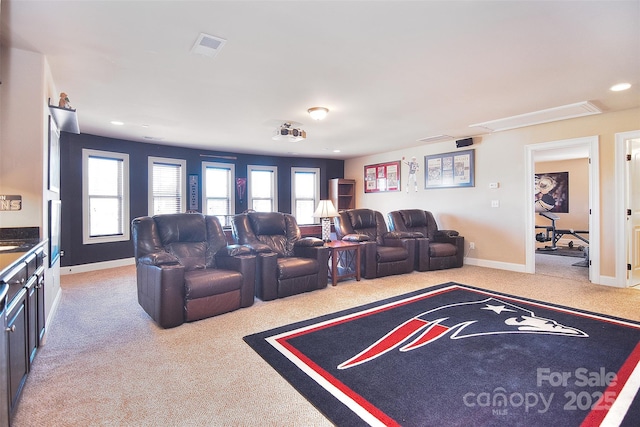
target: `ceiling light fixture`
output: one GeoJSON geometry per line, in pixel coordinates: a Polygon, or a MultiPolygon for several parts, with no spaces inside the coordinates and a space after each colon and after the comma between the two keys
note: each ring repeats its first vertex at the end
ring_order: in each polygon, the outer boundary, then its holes
{"type": "Polygon", "coordinates": [[[610,87],[610,90],[615,92],[622,91],[629,89],[631,86],[631,84],[629,83],[619,83],[610,87]]]}
{"type": "Polygon", "coordinates": [[[110,122],[112,125],[119,126],[123,126],[124,124],[123,122],[114,120],[110,122]]]}
{"type": "Polygon", "coordinates": [[[329,111],[327,108],[323,107],[313,107],[308,109],[308,112],[311,117],[315,120],[320,120],[324,119],[327,115],[329,111]]]}

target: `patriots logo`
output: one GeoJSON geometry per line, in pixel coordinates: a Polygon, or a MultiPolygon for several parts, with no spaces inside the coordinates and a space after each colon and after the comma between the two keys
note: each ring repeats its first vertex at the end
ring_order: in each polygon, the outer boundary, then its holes
{"type": "Polygon", "coordinates": [[[347,369],[370,361],[398,347],[401,353],[417,349],[448,335],[451,340],[487,335],[508,334],[537,334],[560,335],[570,337],[589,337],[586,333],[578,329],[561,324],[554,320],[536,316],[532,311],[495,298],[489,298],[478,301],[464,302],[441,306],[422,313],[404,322],[389,332],[377,341],[353,357],[338,365],[337,369],[347,369]]]}

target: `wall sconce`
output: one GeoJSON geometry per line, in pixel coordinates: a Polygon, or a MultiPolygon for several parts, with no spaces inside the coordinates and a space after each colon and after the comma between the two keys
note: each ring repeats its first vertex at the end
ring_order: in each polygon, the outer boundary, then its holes
{"type": "Polygon", "coordinates": [[[334,206],[331,200],[320,200],[317,208],[313,215],[313,216],[317,218],[321,218],[322,228],[322,240],[325,242],[330,242],[330,228],[331,230],[330,218],[335,217],[339,215],[334,206]]]}

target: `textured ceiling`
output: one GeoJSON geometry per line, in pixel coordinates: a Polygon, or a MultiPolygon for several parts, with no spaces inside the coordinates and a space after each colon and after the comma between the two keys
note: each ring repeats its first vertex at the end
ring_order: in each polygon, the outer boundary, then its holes
{"type": "Polygon", "coordinates": [[[589,100],[607,113],[640,106],[640,1],[183,1],[31,1],[2,0],[2,45],[45,54],[58,90],[68,93],[83,133],[148,142],[228,152],[346,158],[420,145],[419,139],[444,133],[458,139],[487,132],[468,125],[589,100]],[[228,40],[215,58],[192,54],[191,49],[201,32],[228,40]],[[270,138],[278,124],[287,121],[300,122],[308,137],[300,142],[275,141],[270,138]],[[314,122],[305,111],[312,106],[325,106],[331,110],[325,121],[314,122]],[[608,87],[623,80],[634,84],[630,90],[616,94],[608,87]],[[110,120],[124,121],[124,126],[112,126],[110,120]]]}

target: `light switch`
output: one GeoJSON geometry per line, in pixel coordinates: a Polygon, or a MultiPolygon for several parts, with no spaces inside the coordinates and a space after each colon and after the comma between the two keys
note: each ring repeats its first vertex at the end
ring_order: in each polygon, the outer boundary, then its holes
{"type": "Polygon", "coordinates": [[[499,182],[492,182],[488,184],[490,189],[495,189],[499,188],[499,182]]]}
{"type": "Polygon", "coordinates": [[[491,207],[494,208],[498,208],[500,205],[499,200],[492,200],[491,203],[491,207]]]}

